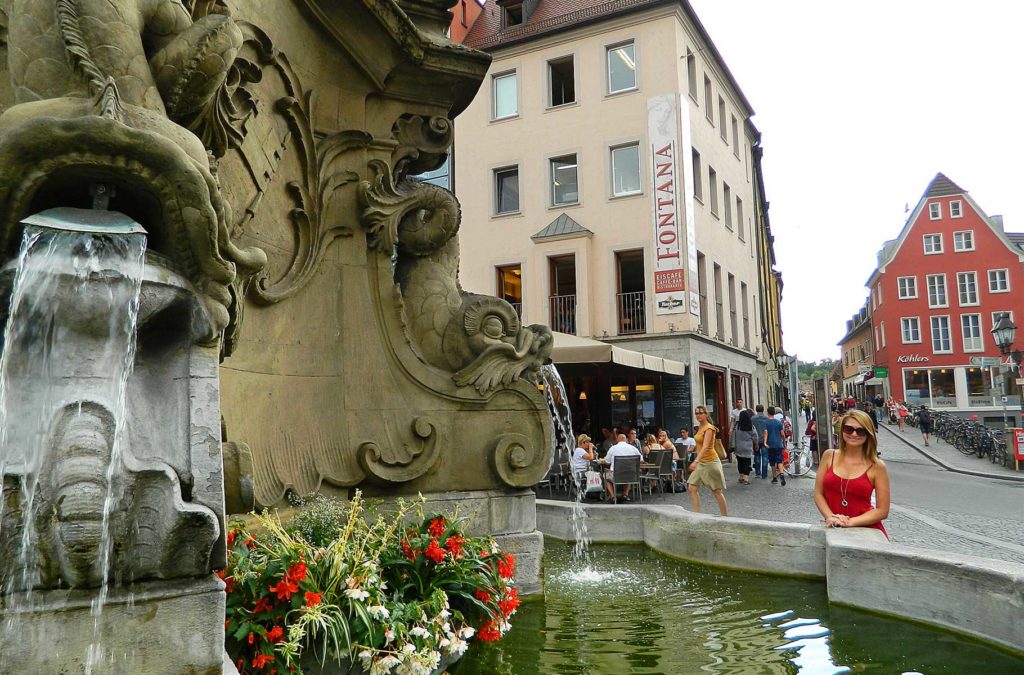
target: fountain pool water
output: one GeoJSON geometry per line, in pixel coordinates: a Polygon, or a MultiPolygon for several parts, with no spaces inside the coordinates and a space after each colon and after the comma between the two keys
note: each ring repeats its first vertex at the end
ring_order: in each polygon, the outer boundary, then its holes
{"type": "Polygon", "coordinates": [[[453,675],[522,675],[547,674],[597,675],[719,673],[833,673],[856,672],[901,673],[1024,673],[1024,659],[957,635],[829,604],[823,583],[722,570],[673,560],[638,546],[599,546],[592,548],[593,560],[588,571],[573,565],[570,546],[548,539],[545,545],[545,599],[524,603],[512,620],[513,629],[498,643],[474,647],[452,671],[453,675]]]}

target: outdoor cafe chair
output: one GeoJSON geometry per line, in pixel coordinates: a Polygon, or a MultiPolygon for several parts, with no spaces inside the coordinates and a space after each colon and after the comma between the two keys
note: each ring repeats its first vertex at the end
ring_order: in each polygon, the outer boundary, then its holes
{"type": "Polygon", "coordinates": [[[664,493],[664,481],[667,480],[671,487],[673,493],[676,493],[673,466],[673,451],[665,450],[662,454],[657,474],[662,491],[664,493]]]}
{"type": "MultiPolygon", "coordinates": [[[[640,470],[641,456],[619,457],[615,458],[612,478],[613,490],[614,492],[619,485],[636,485],[637,489],[636,493],[638,499],[642,504],[642,484],[640,470]]],[[[615,503],[617,504],[617,493],[616,491],[615,503]]]]}
{"type": "MultiPolygon", "coordinates": [[[[650,493],[653,494],[654,490],[654,483],[658,481],[658,469],[653,469],[645,468],[641,477],[645,484],[649,484],[650,493]]],[[[656,465],[660,468],[661,459],[665,451],[659,450],[652,450],[649,454],[645,463],[656,465]]]]}

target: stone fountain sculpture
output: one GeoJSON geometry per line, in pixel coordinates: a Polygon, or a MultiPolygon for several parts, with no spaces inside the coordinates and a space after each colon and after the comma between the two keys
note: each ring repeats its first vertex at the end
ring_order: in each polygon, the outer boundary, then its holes
{"type": "MultiPolygon", "coordinates": [[[[17,671],[79,672],[85,648],[101,636],[103,649],[130,661],[97,663],[98,669],[154,673],[219,672],[223,639],[223,586],[212,572],[224,563],[224,511],[287,505],[290,495],[367,493],[382,496],[423,494],[439,508],[457,502],[476,530],[497,534],[518,556],[523,591],[538,589],[541,547],[530,490],[549,468],[552,429],[543,398],[532,379],[551,351],[550,331],[522,325],[512,306],[495,298],[465,293],[458,284],[459,205],[451,192],[413,179],[444,164],[452,142],[454,117],[469,104],[485,75],[489,58],[443,38],[451,0],[0,0],[0,181],[0,291],[7,296],[25,221],[76,224],[122,218],[145,229],[147,246],[139,308],[136,352],[120,453],[113,454],[113,403],[89,391],[87,367],[52,399],[32,522],[38,534],[30,606],[5,598],[0,611],[28,623],[36,639],[4,647],[5,668],[17,671]],[[109,527],[114,543],[107,570],[96,567],[96,534],[85,524],[96,520],[96,500],[76,500],[82,489],[63,465],[116,475],[109,527]],[[90,610],[99,585],[110,578],[109,596],[98,618],[90,610]]],[[[0,462],[4,475],[3,550],[19,539],[27,471],[0,462]]],[[[87,329],[66,336],[89,345],[87,329]]],[[[6,555],[0,581],[15,574],[6,555]]]]}

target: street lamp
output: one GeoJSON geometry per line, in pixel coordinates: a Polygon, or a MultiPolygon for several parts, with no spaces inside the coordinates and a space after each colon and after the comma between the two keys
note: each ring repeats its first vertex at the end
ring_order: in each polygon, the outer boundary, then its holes
{"type": "MultiPolygon", "coordinates": [[[[1022,358],[1022,352],[1013,348],[1017,327],[1008,316],[1002,316],[991,331],[995,342],[1001,354],[1008,356],[1013,368],[1019,375],[1022,358]]],[[[1004,427],[1006,426],[1005,417],[1005,404],[1006,398],[1004,395],[1004,427]]],[[[1021,400],[1024,401],[1024,395],[1021,400]]]]}

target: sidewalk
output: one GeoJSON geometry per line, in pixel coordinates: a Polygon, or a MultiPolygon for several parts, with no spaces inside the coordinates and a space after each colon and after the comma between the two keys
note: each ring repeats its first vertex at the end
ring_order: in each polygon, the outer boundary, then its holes
{"type": "Polygon", "coordinates": [[[1024,482],[1024,462],[1020,472],[1016,471],[1012,460],[1007,468],[974,455],[965,455],[954,447],[937,437],[934,433],[929,436],[929,446],[925,446],[921,432],[916,428],[906,425],[902,434],[896,425],[890,425],[883,421],[881,428],[880,442],[887,434],[904,442],[911,448],[935,463],[950,471],[987,478],[1020,482],[1024,482]]]}

